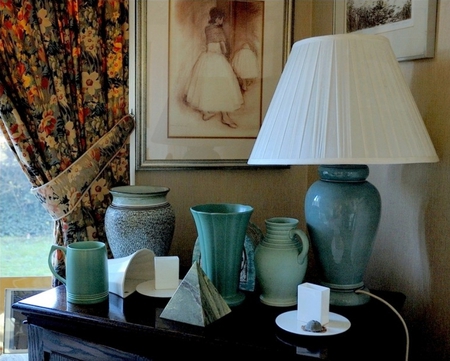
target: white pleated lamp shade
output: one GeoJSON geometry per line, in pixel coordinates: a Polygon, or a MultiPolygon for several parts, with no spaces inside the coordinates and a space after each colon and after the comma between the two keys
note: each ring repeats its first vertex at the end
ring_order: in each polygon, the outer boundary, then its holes
{"type": "Polygon", "coordinates": [[[248,162],[252,165],[340,164],[386,164],[436,162],[438,158],[415,102],[387,38],[380,35],[345,34],[310,38],[295,43],[278,84],[248,162]]]}

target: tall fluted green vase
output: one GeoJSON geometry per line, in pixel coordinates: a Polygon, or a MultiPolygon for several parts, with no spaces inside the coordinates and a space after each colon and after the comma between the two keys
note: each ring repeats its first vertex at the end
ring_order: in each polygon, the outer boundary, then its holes
{"type": "Polygon", "coordinates": [[[210,204],[198,205],[191,208],[191,212],[193,216],[197,230],[200,249],[200,265],[207,276],[211,281],[225,301],[230,306],[236,306],[242,303],[245,299],[245,295],[239,291],[239,278],[245,237],[248,225],[253,209],[251,206],[239,204],[225,204],[210,204]]]}

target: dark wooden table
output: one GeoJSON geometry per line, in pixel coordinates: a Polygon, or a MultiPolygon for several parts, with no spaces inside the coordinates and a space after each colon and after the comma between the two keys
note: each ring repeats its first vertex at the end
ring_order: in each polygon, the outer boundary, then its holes
{"type": "MultiPolygon", "coordinates": [[[[376,359],[403,360],[405,356],[405,333],[401,322],[387,306],[374,299],[364,306],[333,308],[330,310],[348,318],[351,322],[351,328],[341,335],[317,337],[295,335],[279,329],[274,320],[278,315],[296,307],[286,308],[271,307],[261,304],[256,294],[249,293],[245,302],[223,318],[205,327],[200,327],[159,318],[167,300],[147,297],[136,292],[124,299],[110,293],[108,302],[91,306],[67,304],[65,286],[60,286],[14,304],[13,308],[20,311],[27,317],[29,340],[29,360],[122,360],[126,359],[145,360],[164,360],[185,359],[207,360],[240,356],[279,360],[310,360],[316,358],[330,360],[349,360],[376,359]]],[[[376,292],[400,310],[406,298],[401,293],[376,292]]]]}

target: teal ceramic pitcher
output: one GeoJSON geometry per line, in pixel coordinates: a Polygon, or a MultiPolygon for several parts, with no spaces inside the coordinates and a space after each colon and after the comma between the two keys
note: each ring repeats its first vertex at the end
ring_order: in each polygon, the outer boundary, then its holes
{"type": "Polygon", "coordinates": [[[266,228],[266,233],[262,242],[256,247],[255,254],[255,266],[257,282],[261,289],[260,299],[262,303],[272,306],[284,307],[297,305],[297,286],[302,283],[306,272],[308,261],[309,242],[305,233],[301,230],[297,228],[299,222],[297,219],[285,217],[276,217],[265,220],[266,228]]]}

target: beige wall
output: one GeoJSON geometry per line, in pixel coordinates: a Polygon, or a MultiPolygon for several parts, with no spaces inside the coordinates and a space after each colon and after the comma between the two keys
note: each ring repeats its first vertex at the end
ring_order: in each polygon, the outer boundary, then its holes
{"type": "Polygon", "coordinates": [[[307,185],[306,177],[307,173],[305,167],[300,168],[272,170],[210,170],[137,172],[136,177],[136,184],[157,185],[165,185],[171,189],[168,198],[175,211],[176,217],[176,228],[171,253],[178,255],[183,266],[188,266],[191,261],[193,246],[197,236],[195,226],[190,211],[190,207],[197,204],[221,202],[250,204],[254,209],[251,221],[262,228],[264,224],[264,219],[273,216],[289,216],[301,219],[304,227],[303,204],[303,198],[307,185]]]}
{"type": "MultiPolygon", "coordinates": [[[[450,232],[449,212],[450,144],[449,140],[450,122],[450,0],[440,0],[438,4],[437,45],[436,56],[432,59],[403,62],[401,68],[410,86],[440,158],[440,162],[436,164],[426,164],[371,167],[370,179],[379,189],[383,200],[382,218],[376,244],[366,276],[366,280],[369,287],[403,292],[407,297],[404,313],[409,326],[412,340],[412,351],[410,359],[448,360],[450,356],[450,243],[448,236],[450,232]]],[[[193,205],[208,202],[238,202],[252,205],[255,210],[251,220],[264,230],[264,218],[281,215],[299,218],[304,228],[303,200],[308,184],[316,179],[315,168],[300,167],[282,170],[225,170],[181,171],[141,171],[136,173],[136,183],[165,185],[170,187],[169,199],[176,212],[176,229],[171,253],[180,256],[183,265],[189,265],[192,249],[196,236],[196,230],[188,208],[193,205]]],[[[295,38],[299,39],[312,35],[330,34],[332,29],[332,1],[328,0],[297,0],[295,38]]],[[[314,264],[312,257],[307,277],[314,280],[314,264]]]]}
{"type": "Polygon", "coordinates": [[[450,244],[448,236],[450,230],[449,215],[450,194],[449,190],[450,170],[450,121],[450,0],[440,0],[438,4],[436,54],[434,58],[401,63],[401,67],[412,91],[441,161],[436,164],[380,167],[372,172],[372,180],[381,192],[384,203],[382,221],[378,239],[367,275],[367,282],[377,287],[400,290],[407,295],[406,314],[414,333],[419,338],[414,341],[431,355],[434,351],[435,355],[426,359],[450,360],[450,244]]]}

